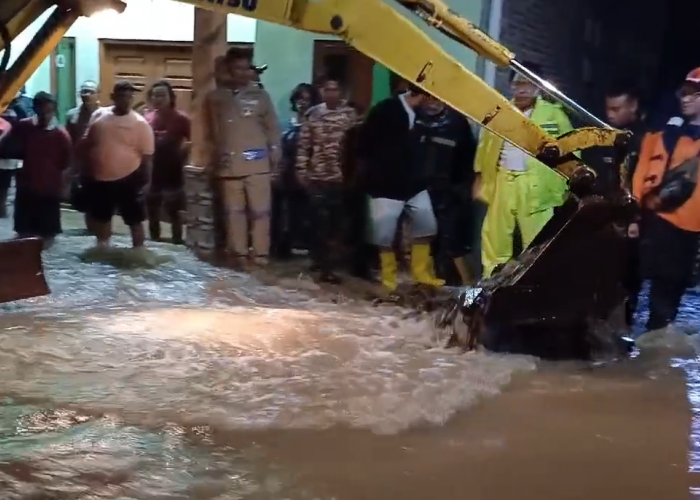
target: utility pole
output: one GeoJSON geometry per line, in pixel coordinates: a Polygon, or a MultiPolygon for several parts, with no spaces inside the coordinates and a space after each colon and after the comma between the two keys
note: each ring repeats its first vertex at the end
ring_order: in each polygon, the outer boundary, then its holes
{"type": "Polygon", "coordinates": [[[212,146],[204,118],[203,105],[205,95],[215,87],[214,76],[215,59],[226,52],[227,40],[227,16],[223,14],[195,8],[194,25],[194,38],[192,58],[192,90],[191,109],[192,127],[191,131],[192,143],[189,165],[185,169],[185,186],[187,201],[186,228],[186,239],[188,247],[200,258],[209,259],[214,256],[216,244],[215,210],[216,204],[209,173],[211,169],[212,146]]]}

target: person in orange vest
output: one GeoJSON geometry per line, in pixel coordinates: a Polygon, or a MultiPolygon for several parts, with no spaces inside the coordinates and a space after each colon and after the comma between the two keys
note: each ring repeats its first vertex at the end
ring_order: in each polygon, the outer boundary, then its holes
{"type": "Polygon", "coordinates": [[[640,235],[641,239],[641,275],[650,282],[648,331],[665,328],[675,321],[684,293],[691,283],[700,234],[700,191],[697,186],[700,149],[700,67],[689,73],[677,93],[681,106],[681,116],[672,118],[661,131],[648,133],[643,140],[636,169],[633,178],[633,193],[642,206],[641,222],[632,224],[629,230],[630,236],[640,235]]]}

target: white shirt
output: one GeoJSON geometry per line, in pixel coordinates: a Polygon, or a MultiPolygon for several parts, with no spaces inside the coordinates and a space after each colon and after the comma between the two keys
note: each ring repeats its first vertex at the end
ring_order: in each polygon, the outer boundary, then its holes
{"type": "MultiPolygon", "coordinates": [[[[526,170],[526,162],[529,156],[525,152],[506,141],[502,148],[499,163],[500,165],[508,170],[513,171],[521,172],[526,170]]],[[[524,112],[524,115],[529,118],[532,113],[532,108],[531,108],[524,112]]]]}
{"type": "Polygon", "coordinates": [[[21,160],[11,159],[0,159],[0,170],[16,170],[21,168],[23,164],[21,160]]]}
{"type": "Polygon", "coordinates": [[[414,110],[406,101],[406,93],[399,95],[399,98],[404,108],[408,115],[409,121],[409,129],[413,129],[415,123],[416,115],[414,110]]]}

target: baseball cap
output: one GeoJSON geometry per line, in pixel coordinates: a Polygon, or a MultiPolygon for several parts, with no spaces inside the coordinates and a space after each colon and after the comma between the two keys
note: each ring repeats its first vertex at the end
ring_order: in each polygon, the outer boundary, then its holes
{"type": "Polygon", "coordinates": [[[113,93],[123,92],[130,91],[134,92],[138,92],[140,90],[134,84],[128,81],[124,80],[123,81],[119,81],[114,85],[113,89],[113,93]]]}
{"type": "Polygon", "coordinates": [[[80,87],[80,93],[81,95],[98,93],[98,85],[96,82],[92,81],[85,81],[80,87]]]}

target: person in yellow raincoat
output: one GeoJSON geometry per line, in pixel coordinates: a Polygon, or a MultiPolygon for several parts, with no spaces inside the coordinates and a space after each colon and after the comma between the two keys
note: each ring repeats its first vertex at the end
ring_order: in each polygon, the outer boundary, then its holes
{"type": "MultiPolygon", "coordinates": [[[[566,179],[498,136],[484,129],[481,136],[475,159],[475,173],[474,196],[488,205],[481,233],[481,246],[483,277],[489,277],[497,267],[508,262],[513,257],[513,244],[515,229],[519,229],[523,248],[527,248],[532,241],[553,215],[553,209],[563,203],[568,189],[566,179]]],[[[552,136],[559,136],[572,130],[571,122],[561,106],[543,99],[538,88],[518,74],[513,74],[510,79],[514,105],[534,122],[552,136]]],[[[536,73],[541,73],[535,64],[528,64],[527,68],[536,73]]]]}

